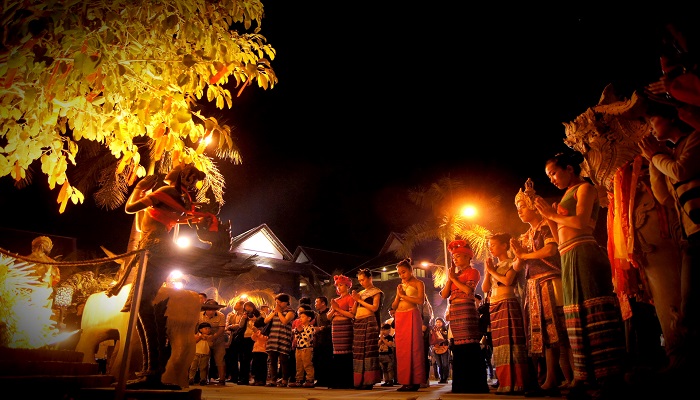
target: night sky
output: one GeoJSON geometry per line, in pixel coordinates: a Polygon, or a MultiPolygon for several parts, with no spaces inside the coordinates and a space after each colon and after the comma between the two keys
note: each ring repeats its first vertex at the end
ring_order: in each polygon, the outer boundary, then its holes
{"type": "MultiPolygon", "coordinates": [[[[402,232],[408,225],[425,221],[426,214],[407,199],[408,189],[426,186],[444,177],[462,180],[470,187],[467,198],[490,199],[499,197],[512,216],[506,226],[514,235],[527,229],[514,212],[513,198],[528,176],[534,180],[536,190],[545,197],[562,195],[544,176],[545,159],[564,149],[564,124],[597,103],[606,85],[613,84],[624,98],[659,77],[658,26],[656,18],[608,15],[599,10],[511,9],[508,17],[496,12],[503,4],[471,10],[452,10],[453,2],[430,2],[430,8],[418,9],[403,2],[379,2],[362,5],[350,2],[309,2],[267,1],[261,32],[278,52],[272,64],[280,81],[271,91],[249,86],[234,102],[234,110],[216,110],[218,118],[235,127],[234,136],[242,151],[243,165],[218,164],[227,179],[225,202],[220,217],[231,220],[234,236],[266,222],[289,250],[304,246],[368,256],[377,255],[390,231],[402,232]]],[[[78,247],[106,246],[116,253],[125,251],[132,218],[121,209],[110,211],[97,209],[87,192],[85,205],[70,205],[62,216],[55,201],[59,189],[49,192],[43,175],[37,175],[34,185],[21,190],[13,189],[9,177],[0,178],[0,205],[6,212],[0,226],[79,238],[78,247]]],[[[480,222],[493,230],[486,215],[480,222]]],[[[487,203],[482,214],[494,211],[487,203]]]]}

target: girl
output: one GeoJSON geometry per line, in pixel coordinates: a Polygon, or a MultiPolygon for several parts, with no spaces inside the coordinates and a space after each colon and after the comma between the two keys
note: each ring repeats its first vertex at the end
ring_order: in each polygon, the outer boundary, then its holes
{"type": "Polygon", "coordinates": [[[513,260],[508,254],[511,236],[506,233],[499,233],[491,236],[488,240],[488,248],[492,256],[486,259],[484,280],[482,284],[482,290],[486,293],[490,292],[490,313],[492,341],[496,372],[499,382],[497,393],[513,395],[520,395],[524,393],[529,378],[528,373],[528,360],[522,310],[520,302],[516,296],[516,278],[518,273],[513,267],[513,260]]]}
{"type": "Polygon", "coordinates": [[[353,382],[355,389],[364,390],[371,390],[374,384],[382,381],[382,371],[379,362],[378,338],[379,334],[379,318],[383,296],[383,292],[373,285],[370,269],[360,269],[357,275],[359,281],[363,288],[360,292],[352,291],[352,297],[355,301],[353,312],[355,320],[353,324],[353,382]]]}
{"type": "Polygon", "coordinates": [[[443,299],[449,299],[449,306],[446,318],[449,322],[449,331],[453,339],[452,347],[453,367],[453,374],[452,393],[489,393],[486,377],[486,366],[482,355],[480,346],[481,334],[479,328],[474,292],[477,284],[480,280],[480,272],[471,266],[473,252],[467,242],[463,240],[454,240],[447,246],[452,256],[454,267],[449,269],[447,282],[440,292],[443,299]]]}
{"type": "Polygon", "coordinates": [[[566,190],[560,202],[551,206],[540,196],[535,197],[535,206],[556,235],[561,257],[564,310],[569,339],[571,344],[574,363],[574,384],[569,393],[569,398],[585,398],[591,395],[616,398],[610,391],[619,389],[622,380],[625,345],[621,315],[616,295],[613,290],[611,267],[606,251],[598,244],[593,234],[600,209],[597,191],[594,186],[580,176],[583,157],[579,152],[558,154],[546,162],[545,171],[551,182],[559,189],[566,190]]]}
{"type": "Polygon", "coordinates": [[[391,308],[396,310],[395,315],[397,376],[397,380],[402,385],[397,391],[417,391],[426,379],[426,359],[424,355],[424,346],[422,328],[422,313],[418,306],[423,304],[425,297],[424,283],[413,275],[412,262],[411,258],[405,258],[397,264],[397,272],[402,281],[397,287],[397,293],[391,308]]]}
{"type": "Polygon", "coordinates": [[[334,368],[333,381],[330,383],[330,387],[340,389],[347,389],[353,387],[352,375],[353,367],[353,321],[354,315],[352,311],[355,302],[349,291],[352,286],[352,282],[349,277],[342,275],[335,275],[334,278],[336,292],[339,296],[331,300],[331,310],[328,314],[331,323],[333,350],[333,370],[334,368]]]}
{"type": "Polygon", "coordinates": [[[277,295],[275,299],[276,307],[264,318],[265,323],[273,321],[266,348],[270,361],[270,370],[269,375],[272,381],[267,384],[267,386],[287,387],[290,372],[288,369],[288,360],[291,350],[292,335],[291,322],[295,319],[296,315],[295,311],[290,306],[290,299],[289,295],[283,293],[277,295]],[[275,382],[278,372],[278,364],[281,371],[281,377],[279,382],[275,382]]]}
{"type": "Polygon", "coordinates": [[[254,331],[251,337],[254,342],[252,350],[252,365],[251,370],[253,377],[253,386],[265,386],[267,374],[267,360],[268,356],[266,352],[266,348],[268,337],[263,334],[262,330],[265,325],[265,318],[261,316],[254,321],[254,331]]]}
{"type": "Polygon", "coordinates": [[[528,339],[528,352],[532,358],[545,358],[545,379],[541,386],[542,393],[549,396],[558,396],[560,392],[558,386],[558,373],[560,368],[565,380],[561,387],[566,388],[574,380],[570,356],[570,348],[563,309],[561,270],[561,261],[556,240],[550,228],[534,206],[534,190],[532,181],[528,179],[525,184],[525,191],[520,190],[515,198],[515,204],[520,220],[530,225],[528,231],[521,236],[520,240],[511,239],[511,248],[516,258],[516,264],[522,264],[519,268],[524,269],[527,282],[525,314],[529,321],[526,325],[526,335],[528,339]]]}
{"type": "Polygon", "coordinates": [[[249,381],[252,358],[252,354],[254,343],[252,336],[254,329],[254,323],[262,315],[253,302],[248,301],[243,304],[244,315],[241,321],[241,329],[243,329],[243,337],[240,344],[239,350],[240,364],[239,375],[236,382],[240,385],[248,385],[249,381]]]}

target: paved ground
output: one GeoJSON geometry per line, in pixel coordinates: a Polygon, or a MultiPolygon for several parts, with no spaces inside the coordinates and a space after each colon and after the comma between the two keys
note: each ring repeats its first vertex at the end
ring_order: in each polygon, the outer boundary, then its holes
{"type": "MultiPolygon", "coordinates": [[[[318,388],[307,389],[303,388],[287,388],[244,386],[227,383],[225,387],[211,385],[202,387],[197,385],[190,388],[202,388],[201,400],[266,400],[270,399],[279,400],[330,400],[334,399],[383,400],[398,400],[477,399],[499,399],[526,398],[522,396],[508,396],[496,395],[493,391],[489,394],[451,394],[451,384],[437,384],[437,381],[431,381],[431,387],[423,388],[416,392],[397,392],[397,387],[382,387],[378,384],[371,390],[353,390],[318,388]]],[[[542,397],[527,397],[531,399],[553,399],[542,397]]]]}

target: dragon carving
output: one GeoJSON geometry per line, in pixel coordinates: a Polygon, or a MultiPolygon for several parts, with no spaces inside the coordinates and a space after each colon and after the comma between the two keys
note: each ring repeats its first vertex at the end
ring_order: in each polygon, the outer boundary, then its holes
{"type": "Polygon", "coordinates": [[[598,105],[591,107],[577,117],[572,122],[564,123],[566,136],[564,143],[569,147],[583,154],[585,159],[582,169],[583,175],[589,177],[598,190],[602,206],[607,207],[608,193],[613,192],[613,179],[617,170],[625,164],[632,161],[640,152],[637,144],[642,138],[650,133],[651,128],[643,116],[644,110],[644,101],[634,92],[630,99],[621,99],[616,95],[612,86],[608,85],[604,90],[598,105]]]}
{"type": "Polygon", "coordinates": [[[612,263],[614,285],[625,317],[629,318],[632,314],[629,298],[650,302],[655,307],[666,343],[666,351],[670,354],[678,341],[674,322],[680,303],[680,273],[679,224],[674,210],[661,204],[652,195],[647,163],[642,157],[637,143],[652,131],[644,116],[647,100],[635,92],[629,99],[618,97],[612,86],[608,85],[604,90],[598,104],[589,108],[569,123],[564,123],[566,137],[564,143],[584,156],[582,175],[589,177],[598,190],[601,205],[608,208],[608,253],[612,263]],[[623,235],[614,229],[621,219],[625,227],[623,235]],[[621,247],[626,250],[621,258],[617,250],[621,247]],[[622,176],[634,178],[625,181],[622,176]]]}

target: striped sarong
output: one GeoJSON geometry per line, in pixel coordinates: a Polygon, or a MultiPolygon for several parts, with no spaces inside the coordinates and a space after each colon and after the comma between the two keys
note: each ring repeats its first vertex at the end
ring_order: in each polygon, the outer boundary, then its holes
{"type": "Polygon", "coordinates": [[[370,385],[381,382],[382,378],[382,373],[381,366],[379,362],[379,347],[378,342],[379,334],[379,330],[376,317],[373,315],[365,318],[356,319],[354,323],[353,347],[353,379],[355,387],[370,385]]]}
{"type": "Polygon", "coordinates": [[[624,371],[624,361],[626,354],[624,328],[617,298],[613,290],[611,266],[606,252],[596,242],[574,240],[561,244],[559,248],[566,247],[567,252],[561,252],[562,266],[562,278],[564,297],[564,310],[569,341],[572,349],[575,379],[592,383],[602,378],[621,375],[624,371]]]}
{"type": "Polygon", "coordinates": [[[512,297],[490,303],[491,328],[494,363],[499,383],[498,393],[518,392],[525,391],[528,380],[528,356],[522,309],[517,298],[512,297]]]}
{"type": "Polygon", "coordinates": [[[454,340],[455,345],[474,343],[479,343],[483,334],[479,331],[478,320],[478,314],[473,296],[471,299],[462,300],[455,302],[451,302],[449,306],[449,312],[446,318],[449,322],[450,335],[454,340]]]}
{"type": "Polygon", "coordinates": [[[353,354],[353,320],[348,318],[334,318],[332,321],[332,332],[333,354],[353,354]]]}

